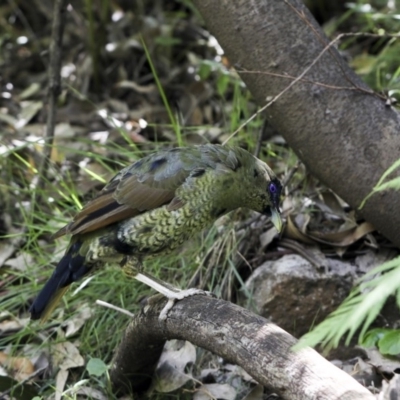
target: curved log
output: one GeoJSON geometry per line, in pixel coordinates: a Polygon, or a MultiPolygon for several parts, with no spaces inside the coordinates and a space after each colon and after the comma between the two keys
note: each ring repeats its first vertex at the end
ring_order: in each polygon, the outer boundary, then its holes
{"type": "Polygon", "coordinates": [[[176,339],[187,340],[222,357],[227,360],[244,368],[255,380],[272,389],[284,399],[297,400],[317,399],[334,400],[371,400],[375,398],[370,392],[347,374],[330,363],[310,347],[296,352],[291,349],[297,342],[295,338],[267,320],[231,303],[201,295],[196,295],[179,301],[171,310],[166,321],[160,321],[158,317],[161,310],[166,303],[165,299],[145,308],[130,324],[114,358],[111,374],[114,389],[125,392],[127,388],[136,392],[145,390],[149,383],[165,340],[176,339]]]}

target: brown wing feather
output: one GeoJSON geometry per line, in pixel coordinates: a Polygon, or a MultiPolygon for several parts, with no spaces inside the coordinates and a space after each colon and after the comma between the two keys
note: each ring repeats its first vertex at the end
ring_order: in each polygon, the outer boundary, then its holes
{"type": "Polygon", "coordinates": [[[171,190],[153,187],[155,186],[150,184],[153,182],[146,181],[143,183],[139,181],[137,176],[131,176],[122,182],[116,189],[113,196],[116,201],[121,204],[126,204],[140,212],[154,209],[170,201],[174,197],[175,189],[171,190]]]}
{"type": "Polygon", "coordinates": [[[174,197],[175,191],[170,191],[153,188],[144,184],[139,183],[135,177],[129,177],[127,181],[121,184],[121,190],[116,190],[113,192],[100,193],[98,197],[87,203],[84,207],[74,218],[72,222],[57,232],[53,237],[56,238],[66,234],[81,234],[97,230],[109,225],[137,215],[144,211],[154,209],[170,202],[174,197]]]}
{"type": "Polygon", "coordinates": [[[134,175],[125,178],[122,176],[118,181],[114,180],[102,190],[96,198],[86,204],[82,210],[74,217],[73,221],[54,234],[52,238],[57,238],[66,234],[81,234],[100,229],[109,225],[137,215],[145,211],[157,208],[168,203],[174,198],[175,190],[168,190],[149,186],[147,182],[142,183],[138,181],[138,177],[134,175]]]}
{"type": "Polygon", "coordinates": [[[75,234],[81,234],[97,230],[125,219],[134,217],[145,211],[155,209],[169,203],[169,209],[174,210],[182,206],[182,202],[179,198],[175,198],[175,191],[189,176],[197,168],[211,168],[221,173],[236,169],[241,165],[233,150],[221,146],[209,145],[204,145],[191,148],[180,148],[159,152],[148,156],[121,170],[103,189],[96,198],[86,204],[70,223],[56,233],[55,238],[68,233],[75,234]]]}

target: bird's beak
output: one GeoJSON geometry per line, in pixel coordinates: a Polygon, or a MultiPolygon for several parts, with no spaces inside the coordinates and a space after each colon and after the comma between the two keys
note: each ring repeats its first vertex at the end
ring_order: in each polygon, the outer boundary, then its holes
{"type": "Polygon", "coordinates": [[[282,229],[282,220],[278,209],[274,208],[272,208],[271,213],[271,221],[276,229],[277,229],[278,233],[280,233],[282,229]]]}

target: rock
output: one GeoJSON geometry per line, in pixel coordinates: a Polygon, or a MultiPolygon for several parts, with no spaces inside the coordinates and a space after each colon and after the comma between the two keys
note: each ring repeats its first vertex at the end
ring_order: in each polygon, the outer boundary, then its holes
{"type": "Polygon", "coordinates": [[[307,332],[314,326],[320,322],[340,304],[348,295],[353,284],[354,278],[353,268],[349,265],[337,260],[327,259],[328,265],[327,272],[318,271],[310,262],[298,255],[287,255],[276,261],[268,261],[255,270],[247,281],[246,286],[251,294],[256,308],[256,312],[272,321],[293,335],[299,337],[307,332]]]}

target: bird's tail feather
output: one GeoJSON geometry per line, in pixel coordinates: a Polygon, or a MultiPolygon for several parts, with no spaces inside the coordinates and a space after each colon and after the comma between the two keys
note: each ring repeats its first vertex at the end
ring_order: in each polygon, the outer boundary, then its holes
{"type": "Polygon", "coordinates": [[[53,311],[57,306],[63,296],[67,291],[69,288],[69,286],[66,287],[58,289],[53,293],[52,294],[48,301],[40,311],[41,312],[35,312],[32,308],[30,309],[31,313],[31,319],[39,319],[40,317],[40,322],[43,323],[47,320],[53,311]]]}
{"type": "Polygon", "coordinates": [[[77,241],[69,248],[56,267],[50,279],[45,285],[35,300],[30,308],[31,318],[32,320],[41,319],[43,323],[47,319],[69,287],[72,282],[76,281],[89,272],[90,268],[85,265],[85,257],[79,254],[79,251],[83,242],[77,241]]]}

